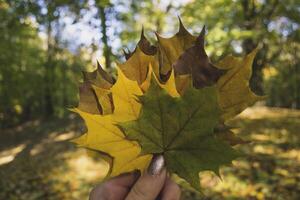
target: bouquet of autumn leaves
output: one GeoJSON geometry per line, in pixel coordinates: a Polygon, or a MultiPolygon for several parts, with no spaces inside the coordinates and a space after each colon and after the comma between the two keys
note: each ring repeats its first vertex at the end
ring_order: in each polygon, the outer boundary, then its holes
{"type": "Polygon", "coordinates": [[[165,165],[169,173],[178,175],[199,191],[199,172],[206,170],[214,171],[218,176],[220,165],[229,164],[241,154],[231,146],[245,142],[236,136],[226,122],[254,103],[262,98],[254,94],[249,87],[252,63],[256,53],[256,49],[244,58],[229,56],[214,64],[211,63],[204,49],[204,41],[205,29],[202,30],[199,36],[193,36],[188,32],[180,21],[180,27],[178,32],[170,38],[165,38],[156,33],[158,43],[152,46],[142,32],[140,41],[133,52],[125,52],[126,62],[118,65],[116,80],[98,64],[98,68],[93,72],[84,72],[84,81],[80,86],[80,99],[78,107],[74,109],[84,120],[89,131],[73,141],[78,145],[109,156],[110,160],[110,170],[108,176],[111,177],[138,169],[143,172],[148,166],[153,156],[157,154],[162,154],[165,160],[165,165]]]}

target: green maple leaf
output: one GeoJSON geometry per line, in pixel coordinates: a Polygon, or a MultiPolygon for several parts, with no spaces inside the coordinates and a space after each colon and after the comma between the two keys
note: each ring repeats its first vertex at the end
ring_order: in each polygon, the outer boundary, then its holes
{"type": "Polygon", "coordinates": [[[150,87],[145,95],[137,97],[142,105],[142,109],[137,120],[119,124],[128,140],[136,140],[141,146],[142,150],[142,154],[153,154],[157,153],[165,155],[164,156],[168,172],[174,173],[183,178],[199,191],[200,186],[198,173],[201,171],[208,170],[214,171],[217,175],[221,165],[228,164],[240,154],[228,144],[218,139],[213,131],[218,125],[221,113],[218,103],[217,94],[217,89],[215,86],[207,87],[201,89],[189,88],[182,97],[174,98],[169,95],[156,84],[153,80],[150,87]]]}

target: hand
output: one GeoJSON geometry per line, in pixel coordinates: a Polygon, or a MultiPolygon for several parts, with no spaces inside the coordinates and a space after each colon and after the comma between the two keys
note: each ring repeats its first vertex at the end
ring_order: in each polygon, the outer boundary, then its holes
{"type": "Polygon", "coordinates": [[[157,199],[164,200],[179,200],[181,192],[179,186],[167,177],[167,173],[164,167],[164,160],[162,155],[157,155],[159,156],[154,157],[149,167],[148,171],[141,176],[139,172],[135,171],[131,173],[124,174],[113,178],[97,186],[91,191],[90,196],[90,200],[153,200],[157,199]]]}

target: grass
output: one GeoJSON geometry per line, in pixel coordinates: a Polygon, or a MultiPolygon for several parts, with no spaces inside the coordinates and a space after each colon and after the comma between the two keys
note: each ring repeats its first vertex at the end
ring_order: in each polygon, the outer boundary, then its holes
{"type": "MultiPolygon", "coordinates": [[[[12,129],[1,131],[0,136],[0,199],[16,200],[51,199],[60,199],[64,200],[75,199],[86,199],[91,188],[104,177],[108,169],[108,165],[103,161],[93,159],[87,156],[85,150],[76,147],[67,141],[80,134],[85,129],[80,119],[72,115],[67,119],[62,120],[32,121],[12,129]]],[[[300,199],[300,137],[299,133],[300,127],[300,111],[284,109],[273,109],[262,107],[255,107],[245,111],[236,119],[231,122],[232,126],[240,127],[234,131],[245,139],[253,142],[236,147],[247,155],[243,158],[239,159],[230,166],[223,167],[221,171],[222,180],[208,172],[200,173],[204,196],[185,188],[183,194],[183,199],[248,199],[293,200],[300,199]]]]}

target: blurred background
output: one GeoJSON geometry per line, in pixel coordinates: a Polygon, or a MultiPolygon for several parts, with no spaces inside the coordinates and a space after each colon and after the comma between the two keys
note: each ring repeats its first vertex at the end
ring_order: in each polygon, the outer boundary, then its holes
{"type": "Polygon", "coordinates": [[[232,166],[222,168],[223,181],[209,173],[201,173],[204,195],[200,195],[189,189],[184,189],[183,199],[283,199],[287,200],[300,199],[300,85],[300,33],[299,28],[300,14],[300,2],[296,0],[228,0],[155,0],[149,1],[122,0],[0,0],[0,191],[0,199],[18,200],[23,199],[87,199],[90,188],[101,180],[109,168],[105,162],[88,157],[83,149],[76,148],[67,140],[81,134],[86,128],[77,116],[70,113],[67,108],[76,106],[78,101],[78,84],[81,79],[81,70],[90,70],[96,67],[96,59],[109,71],[114,71],[115,61],[125,61],[122,49],[133,50],[139,39],[142,25],[149,41],[155,42],[154,30],[165,36],[170,36],[177,32],[179,15],[189,31],[197,35],[205,24],[207,28],[206,49],[212,61],[216,62],[227,54],[244,55],[252,50],[259,44],[261,48],[254,62],[251,88],[258,94],[267,94],[269,99],[244,111],[240,116],[233,120],[232,124],[241,128],[234,130],[243,138],[254,142],[239,147],[247,156],[234,162],[232,166]]]}

